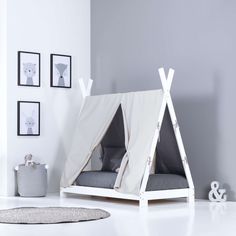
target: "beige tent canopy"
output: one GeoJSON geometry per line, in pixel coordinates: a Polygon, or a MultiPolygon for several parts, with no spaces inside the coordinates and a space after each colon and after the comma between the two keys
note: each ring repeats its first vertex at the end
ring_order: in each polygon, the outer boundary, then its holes
{"type": "MultiPolygon", "coordinates": [[[[191,176],[178,125],[169,91],[173,77],[174,71],[170,69],[167,80],[163,69],[159,70],[161,78],[163,89],[147,91],[91,96],[86,96],[78,120],[76,127],[70,154],[67,159],[61,180],[61,193],[74,193],[112,197],[125,198],[139,200],[141,204],[146,204],[148,200],[163,198],[182,197],[194,198],[194,189],[191,176]],[[107,139],[110,143],[113,136],[113,143],[118,141],[118,133],[122,130],[123,134],[123,151],[119,166],[116,170],[99,170],[93,171],[92,166],[88,164],[95,149],[104,142],[108,132],[114,132],[107,139]],[[159,151],[165,163],[169,158],[165,156],[165,150],[160,145],[160,152],[158,148],[158,139],[162,140],[161,130],[162,128],[163,118],[169,121],[173,131],[171,131],[178,151],[175,152],[179,159],[176,163],[182,168],[178,177],[176,169],[174,173],[168,173],[164,168],[154,171],[155,174],[151,177],[153,183],[149,184],[150,180],[150,172],[156,159],[156,166],[161,165],[161,156],[158,160],[159,151]],[[77,185],[79,176],[84,177],[78,181],[86,182],[90,181],[99,182],[99,176],[103,176],[105,182],[113,178],[112,187],[97,186],[96,183],[77,185]],[[160,191],[160,186],[156,189],[147,191],[147,185],[154,185],[162,180],[164,175],[166,179],[162,181],[162,188],[160,191]],[[174,181],[176,186],[173,188],[168,187],[163,189],[163,183],[170,181],[172,186],[174,181]],[[180,174],[182,179],[185,178],[186,184],[178,185],[182,180],[180,182],[180,174]],[[116,121],[122,122],[122,128],[116,121]],[[106,179],[103,174],[107,174],[106,179]],[[93,180],[92,175],[96,175],[93,180]]],[[[117,162],[117,156],[121,156],[121,148],[115,150],[114,145],[106,149],[115,157],[117,162]]],[[[165,145],[168,153],[168,139],[165,145]]],[[[165,133],[163,133],[163,139],[165,139],[165,133]]],[[[106,161],[109,161],[106,156],[106,161]]]]}

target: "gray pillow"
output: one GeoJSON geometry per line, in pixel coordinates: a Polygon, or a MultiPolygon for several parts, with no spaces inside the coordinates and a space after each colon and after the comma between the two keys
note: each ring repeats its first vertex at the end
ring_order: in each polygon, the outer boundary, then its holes
{"type": "Polygon", "coordinates": [[[126,152],[126,149],[123,147],[104,147],[104,153],[103,160],[102,171],[106,171],[117,172],[117,170],[120,166],[122,159],[126,152]]]}

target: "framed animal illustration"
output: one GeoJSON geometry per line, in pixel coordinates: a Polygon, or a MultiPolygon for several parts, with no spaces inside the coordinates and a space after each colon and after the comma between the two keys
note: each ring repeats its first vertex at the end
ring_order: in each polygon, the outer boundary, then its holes
{"type": "Polygon", "coordinates": [[[51,87],[64,88],[71,88],[72,84],[72,79],[71,81],[72,73],[72,61],[71,56],[68,55],[52,54],[51,55],[50,61],[51,65],[51,82],[50,80],[51,87]]]}
{"type": "Polygon", "coordinates": [[[18,52],[18,86],[23,86],[40,87],[40,53],[33,52],[19,51],[18,52]]]}
{"type": "Polygon", "coordinates": [[[17,104],[17,135],[20,136],[39,136],[40,134],[40,102],[30,101],[18,101],[17,104]]]}

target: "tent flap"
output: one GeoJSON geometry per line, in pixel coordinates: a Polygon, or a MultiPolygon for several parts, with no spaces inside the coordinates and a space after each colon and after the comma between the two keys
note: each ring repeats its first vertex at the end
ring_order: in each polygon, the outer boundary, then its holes
{"type": "Polygon", "coordinates": [[[66,161],[63,173],[61,179],[60,187],[67,187],[73,184],[74,180],[76,179],[88,162],[93,151],[95,147],[99,144],[110,124],[120,104],[120,93],[115,95],[97,96],[86,97],[84,105],[79,116],[77,125],[76,125],[70,153],[66,161]]]}

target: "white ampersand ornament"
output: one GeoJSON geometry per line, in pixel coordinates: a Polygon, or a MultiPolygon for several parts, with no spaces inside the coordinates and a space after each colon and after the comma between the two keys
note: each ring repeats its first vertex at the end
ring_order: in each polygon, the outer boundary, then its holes
{"type": "Polygon", "coordinates": [[[226,190],[224,189],[219,189],[219,187],[220,185],[218,181],[213,181],[211,184],[211,189],[208,195],[210,201],[215,202],[225,202],[227,199],[226,190]]]}

